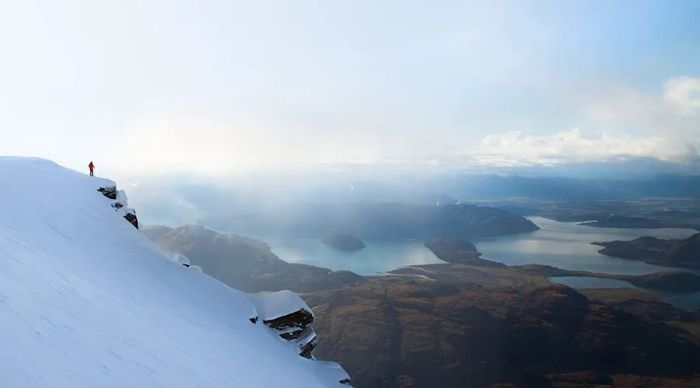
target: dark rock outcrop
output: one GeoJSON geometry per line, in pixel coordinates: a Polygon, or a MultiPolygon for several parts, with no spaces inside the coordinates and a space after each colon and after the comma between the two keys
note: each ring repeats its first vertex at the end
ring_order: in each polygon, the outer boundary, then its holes
{"type": "Polygon", "coordinates": [[[296,344],[300,356],[307,358],[312,358],[312,352],[318,343],[318,339],[311,325],[314,321],[314,314],[299,296],[289,291],[280,291],[275,293],[251,296],[257,311],[257,316],[250,318],[250,321],[255,324],[258,320],[262,320],[263,324],[278,334],[282,339],[296,344]]]}
{"type": "Polygon", "coordinates": [[[106,197],[110,199],[115,200],[117,199],[117,190],[116,186],[111,186],[107,187],[101,187],[97,190],[100,192],[106,197]]]}
{"type": "Polygon", "coordinates": [[[114,201],[110,206],[115,209],[115,211],[119,213],[132,225],[137,229],[139,228],[138,218],[135,210],[127,207],[127,201],[126,194],[121,190],[117,190],[117,186],[107,186],[98,188],[97,191],[106,197],[114,201]]]}
{"type": "Polygon", "coordinates": [[[137,229],[139,228],[138,218],[137,217],[134,210],[133,209],[129,209],[124,216],[125,219],[130,223],[137,229]]]}
{"type": "Polygon", "coordinates": [[[355,236],[349,234],[341,233],[331,233],[324,236],[321,241],[326,245],[334,249],[348,252],[357,251],[365,248],[365,243],[355,236]]]}
{"type": "Polygon", "coordinates": [[[298,338],[300,333],[315,320],[312,313],[306,309],[303,308],[279,317],[276,317],[272,319],[263,320],[263,323],[272,328],[281,331],[285,331],[285,339],[291,339],[298,338]],[[293,330],[288,332],[289,329],[293,330]]]}

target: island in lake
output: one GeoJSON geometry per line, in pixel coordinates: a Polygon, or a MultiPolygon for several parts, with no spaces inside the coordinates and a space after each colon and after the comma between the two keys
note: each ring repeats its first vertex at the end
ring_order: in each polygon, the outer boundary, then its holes
{"type": "Polygon", "coordinates": [[[505,264],[483,259],[481,258],[481,254],[473,243],[463,238],[457,237],[448,237],[444,236],[431,239],[424,244],[436,257],[446,262],[454,264],[465,264],[480,265],[498,267],[506,267],[505,264]]]}
{"type": "Polygon", "coordinates": [[[330,233],[326,235],[321,239],[322,243],[334,249],[349,252],[361,250],[366,247],[365,246],[364,242],[355,236],[350,234],[340,233],[330,233]]]}

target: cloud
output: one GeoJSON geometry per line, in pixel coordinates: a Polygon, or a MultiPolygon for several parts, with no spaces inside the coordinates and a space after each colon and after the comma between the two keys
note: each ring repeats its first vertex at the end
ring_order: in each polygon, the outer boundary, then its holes
{"type": "MultiPolygon", "coordinates": [[[[158,116],[137,119],[130,124],[111,150],[109,157],[114,167],[128,173],[191,172],[212,175],[266,171],[286,172],[342,164],[373,166],[388,165],[409,169],[427,166],[438,168],[461,168],[475,162],[481,165],[510,165],[613,161],[628,157],[650,157],[672,162],[695,162],[700,159],[700,78],[686,77],[672,77],[662,84],[662,91],[656,94],[634,88],[608,87],[579,94],[572,101],[578,113],[567,112],[565,119],[581,129],[528,131],[524,130],[498,131],[506,125],[496,111],[470,123],[443,129],[438,116],[433,123],[415,123],[388,108],[385,115],[364,112],[353,117],[332,115],[305,115],[303,120],[284,117],[246,117],[241,111],[224,116],[203,112],[165,112],[158,116]],[[475,129],[484,123],[488,130],[481,136],[475,129]]],[[[547,112],[543,111],[537,116],[546,122],[547,112]]]]}
{"type": "Polygon", "coordinates": [[[675,77],[668,80],[664,85],[664,98],[669,102],[677,107],[685,113],[691,114],[700,111],[700,77],[690,77],[685,76],[681,77],[675,77]]]}
{"type": "MultiPolygon", "coordinates": [[[[599,151],[602,155],[631,155],[653,157],[665,160],[681,162],[692,162],[700,159],[700,77],[677,76],[668,79],[662,83],[662,90],[658,94],[639,89],[618,87],[604,88],[587,96],[581,108],[583,114],[581,127],[598,131],[606,140],[605,144],[601,143],[597,145],[604,148],[599,151]]],[[[578,142],[584,148],[590,144],[584,137],[578,142]]]]}
{"type": "Polygon", "coordinates": [[[687,153],[686,148],[661,137],[636,137],[629,135],[612,135],[607,133],[587,134],[578,129],[573,129],[551,134],[537,135],[529,134],[519,131],[511,131],[506,133],[486,136],[483,140],[475,159],[479,164],[506,165],[551,164],[578,162],[595,162],[612,161],[628,157],[648,156],[652,155],[662,159],[672,159],[687,153]]]}
{"type": "Polygon", "coordinates": [[[552,164],[575,162],[607,162],[633,157],[650,157],[672,162],[693,163],[700,161],[700,77],[677,76],[666,80],[662,85],[662,93],[656,94],[634,88],[606,87],[582,97],[582,122],[588,130],[574,129],[544,134],[535,134],[522,131],[513,131],[485,136],[474,158],[480,164],[495,165],[552,164]]]}

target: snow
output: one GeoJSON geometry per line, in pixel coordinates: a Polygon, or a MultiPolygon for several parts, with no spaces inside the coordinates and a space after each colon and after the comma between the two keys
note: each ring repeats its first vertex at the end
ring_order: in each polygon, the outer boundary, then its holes
{"type": "Polygon", "coordinates": [[[270,320],[284,316],[303,309],[313,313],[306,303],[296,294],[290,291],[285,290],[276,292],[253,296],[250,297],[256,307],[258,316],[263,320],[270,320]]]}
{"type": "MultiPolygon", "coordinates": [[[[271,330],[260,323],[252,324],[248,318],[261,308],[252,304],[250,296],[233,289],[197,271],[193,271],[167,258],[111,206],[115,202],[95,191],[100,187],[115,185],[111,181],[78,173],[42,159],[0,157],[0,334],[0,387],[315,387],[342,386],[337,382],[347,376],[339,365],[302,358],[271,330]]],[[[282,300],[266,307],[272,313],[283,310],[282,300]]],[[[298,303],[292,295],[287,300],[298,303]]]]}

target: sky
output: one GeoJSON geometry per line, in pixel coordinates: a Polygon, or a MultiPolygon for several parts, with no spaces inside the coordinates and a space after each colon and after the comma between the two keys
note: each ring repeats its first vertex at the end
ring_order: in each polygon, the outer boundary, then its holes
{"type": "Polygon", "coordinates": [[[42,156],[81,170],[93,159],[100,174],[110,176],[180,172],[223,175],[255,171],[284,171],[338,165],[432,166],[443,168],[613,161],[633,157],[649,157],[679,163],[698,163],[700,152],[700,1],[305,1],[35,1],[20,2],[0,1],[0,154],[42,156]]]}

